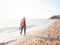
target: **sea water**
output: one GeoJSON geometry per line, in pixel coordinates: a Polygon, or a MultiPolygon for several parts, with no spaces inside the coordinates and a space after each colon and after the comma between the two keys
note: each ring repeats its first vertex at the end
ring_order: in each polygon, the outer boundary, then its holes
{"type": "MultiPolygon", "coordinates": [[[[0,43],[5,42],[6,42],[17,39],[20,35],[20,32],[19,28],[20,24],[20,20],[15,20],[11,19],[13,20],[1,20],[0,23],[0,43]]],[[[28,19],[27,21],[26,19],[27,29],[28,29],[32,27],[39,26],[43,26],[53,21],[52,19],[28,19]]]]}

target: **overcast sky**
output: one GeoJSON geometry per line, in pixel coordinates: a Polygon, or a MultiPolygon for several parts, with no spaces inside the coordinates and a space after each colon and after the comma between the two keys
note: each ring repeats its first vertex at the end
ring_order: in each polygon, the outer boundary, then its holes
{"type": "Polygon", "coordinates": [[[19,19],[25,16],[25,17],[29,18],[38,19],[44,19],[48,18],[53,15],[59,15],[60,13],[60,0],[0,0],[0,19],[19,19]]]}

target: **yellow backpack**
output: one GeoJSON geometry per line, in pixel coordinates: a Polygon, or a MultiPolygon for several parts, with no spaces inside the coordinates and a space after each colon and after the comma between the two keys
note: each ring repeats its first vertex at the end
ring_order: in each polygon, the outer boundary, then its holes
{"type": "Polygon", "coordinates": [[[24,27],[24,20],[22,20],[20,25],[22,26],[20,27],[24,27]]]}

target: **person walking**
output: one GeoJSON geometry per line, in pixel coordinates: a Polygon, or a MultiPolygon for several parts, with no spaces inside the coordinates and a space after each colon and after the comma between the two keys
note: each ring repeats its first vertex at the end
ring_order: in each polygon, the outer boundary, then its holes
{"type": "Polygon", "coordinates": [[[22,35],[22,32],[24,28],[24,35],[26,35],[26,21],[25,17],[21,20],[20,27],[21,25],[21,30],[20,34],[22,35]]]}

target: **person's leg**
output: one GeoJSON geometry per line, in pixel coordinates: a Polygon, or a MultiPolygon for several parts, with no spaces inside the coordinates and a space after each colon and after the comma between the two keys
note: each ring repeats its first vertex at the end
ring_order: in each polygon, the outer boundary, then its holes
{"type": "Polygon", "coordinates": [[[26,28],[24,26],[24,35],[26,35],[26,28]]]}
{"type": "Polygon", "coordinates": [[[20,34],[22,34],[23,28],[24,27],[21,27],[21,31],[20,34]]]}

